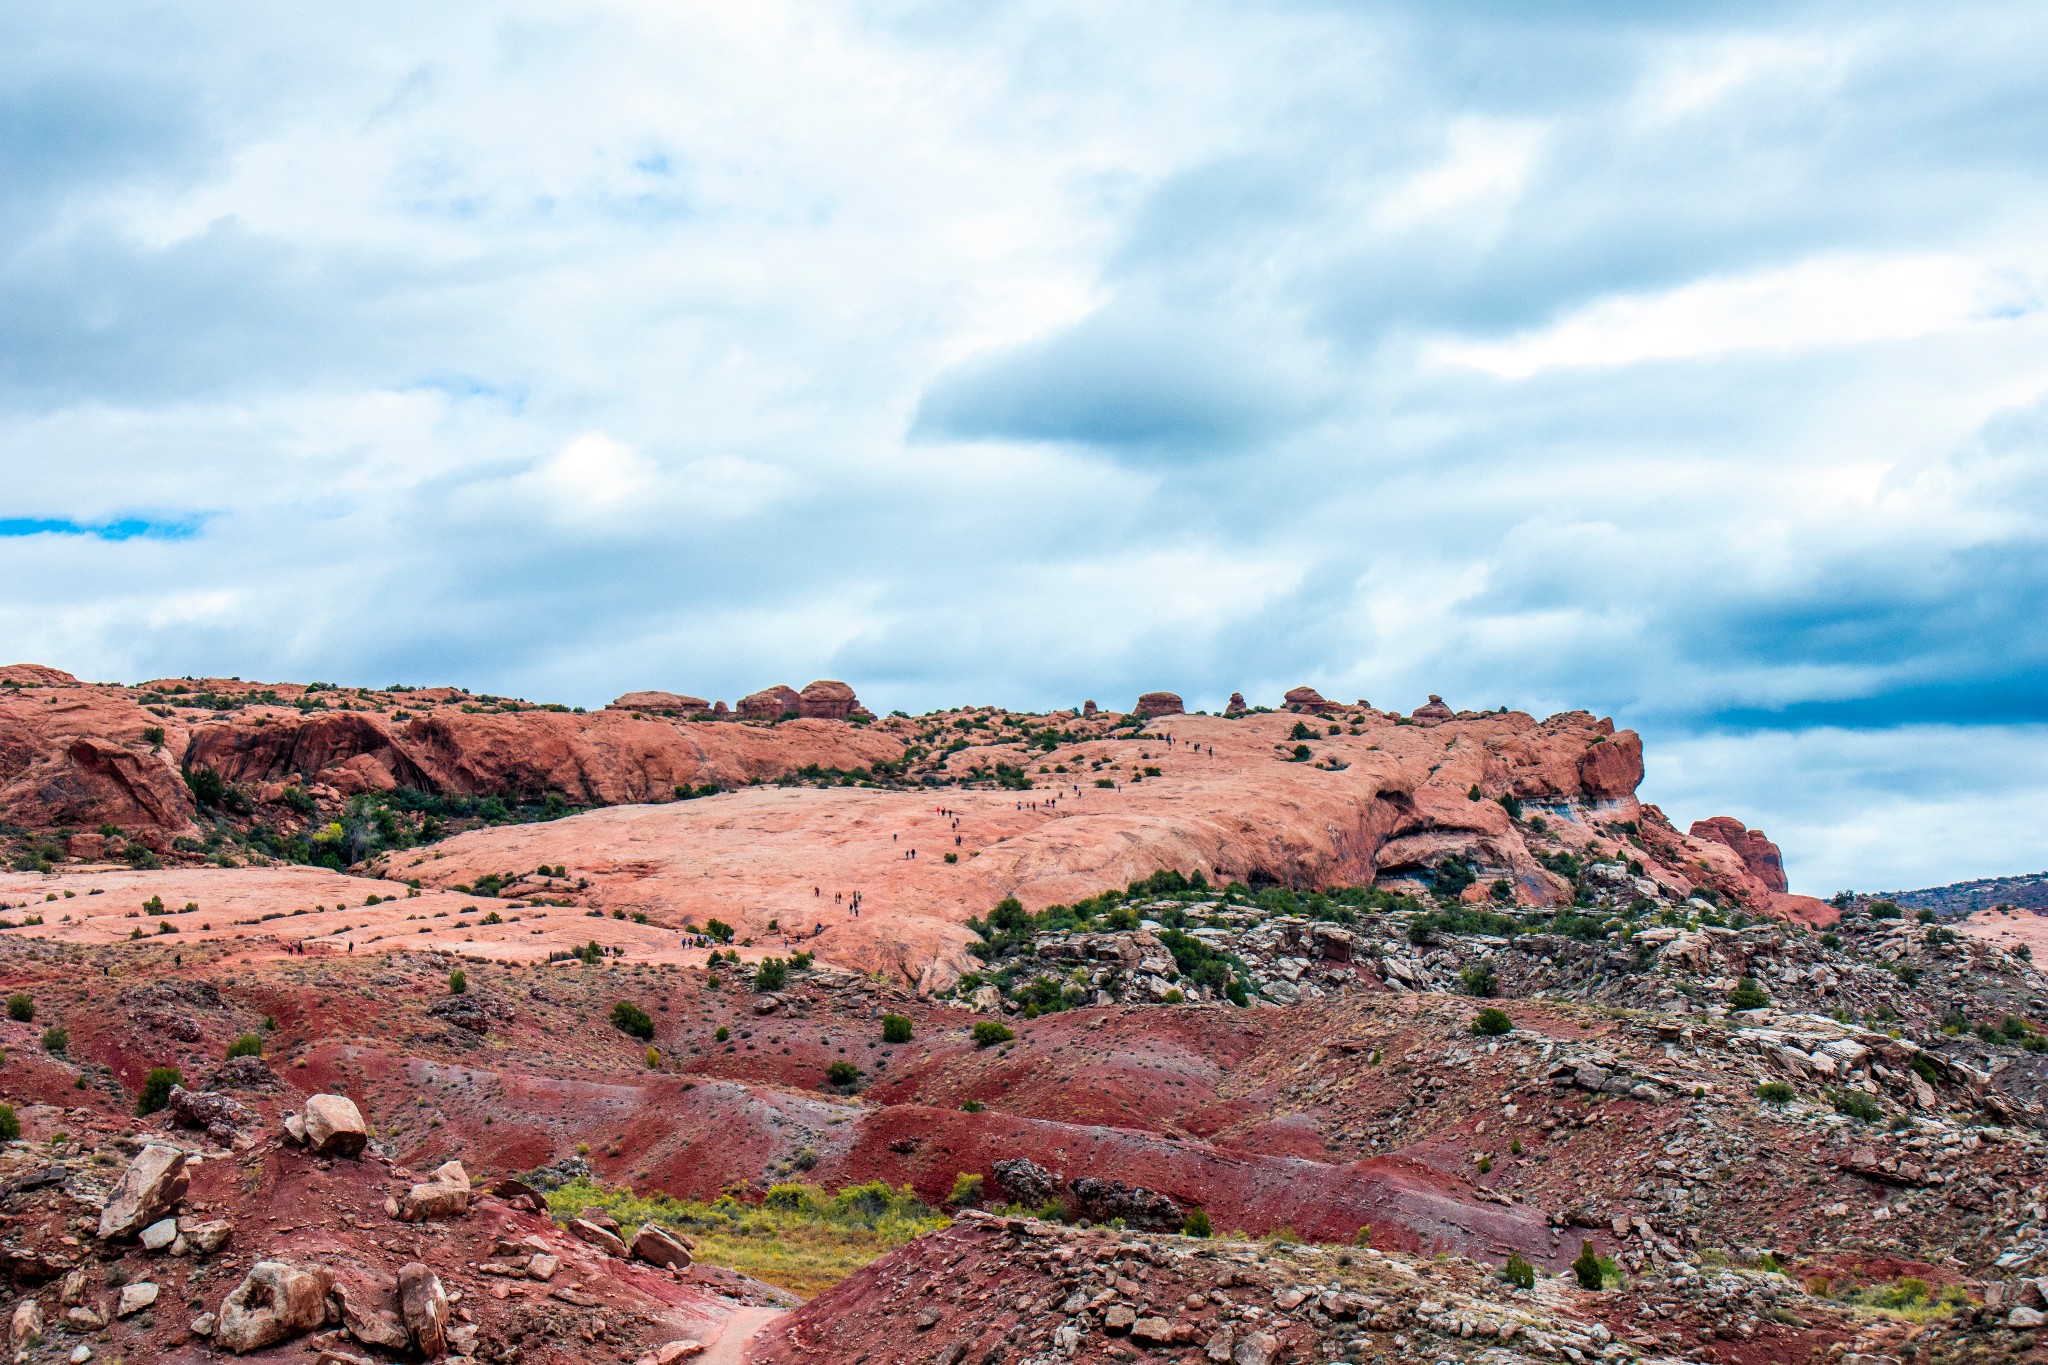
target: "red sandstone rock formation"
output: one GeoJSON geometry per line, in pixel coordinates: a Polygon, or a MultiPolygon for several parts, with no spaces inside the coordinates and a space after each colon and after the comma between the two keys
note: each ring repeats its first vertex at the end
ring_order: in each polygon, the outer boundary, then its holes
{"type": "Polygon", "coordinates": [[[1413,719],[1422,725],[1435,725],[1457,718],[1456,714],[1443,701],[1442,696],[1430,694],[1426,705],[1415,710],[1412,715],[1413,719]]]}
{"type": "Polygon", "coordinates": [[[1227,716],[1235,716],[1243,714],[1247,709],[1243,695],[1239,692],[1232,692],[1223,714],[1227,716]]]}
{"type": "Polygon", "coordinates": [[[860,708],[855,692],[847,683],[831,680],[818,680],[807,685],[799,695],[799,710],[804,717],[816,719],[845,720],[860,708]]]}
{"type": "Polygon", "coordinates": [[[802,696],[792,688],[779,684],[741,698],[736,707],[737,713],[742,720],[773,720],[790,713],[801,714],[802,696]]]}
{"type": "Polygon", "coordinates": [[[1304,685],[1291,689],[1284,694],[1284,703],[1287,708],[1294,711],[1316,711],[1329,709],[1332,704],[1313,687],[1304,685]]]}
{"type": "Polygon", "coordinates": [[[64,671],[37,664],[14,664],[0,667],[0,686],[11,684],[20,687],[72,687],[81,685],[76,677],[64,671]]]}
{"type": "Polygon", "coordinates": [[[694,715],[710,710],[710,703],[704,699],[662,691],[640,691],[626,693],[607,705],[606,710],[632,711],[682,715],[694,715]]]}
{"type": "Polygon", "coordinates": [[[1141,695],[1132,714],[1148,719],[1160,716],[1184,714],[1184,706],[1181,697],[1171,692],[1155,691],[1141,695]]]}
{"type": "Polygon", "coordinates": [[[1717,816],[1692,822],[1689,832],[1693,838],[1718,842],[1735,851],[1751,874],[1770,891],[1784,894],[1788,889],[1780,849],[1759,830],[1749,829],[1739,820],[1728,816],[1717,816]]]}

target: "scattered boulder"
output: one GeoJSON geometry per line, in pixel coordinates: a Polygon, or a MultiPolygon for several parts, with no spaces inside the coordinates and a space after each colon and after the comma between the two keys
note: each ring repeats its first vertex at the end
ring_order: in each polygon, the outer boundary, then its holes
{"type": "Polygon", "coordinates": [[[395,1289],[388,1286],[374,1286],[357,1283],[337,1282],[331,1292],[340,1305],[343,1326],[350,1335],[362,1344],[394,1352],[403,1352],[411,1348],[412,1339],[393,1304],[395,1289]]]}
{"type": "Polygon", "coordinates": [[[186,1153],[165,1144],[149,1143],[129,1165],[104,1208],[98,1224],[98,1237],[102,1240],[133,1235],[173,1210],[189,1188],[186,1153]]]}
{"type": "Polygon", "coordinates": [[[999,1159],[991,1164],[992,1173],[1007,1202],[1038,1208],[1052,1202],[1058,1197],[1059,1177],[1028,1158],[999,1159]]]}
{"type": "Polygon", "coordinates": [[[176,1126],[203,1130],[211,1140],[222,1146],[232,1146],[246,1129],[254,1128],[260,1121],[260,1116],[247,1106],[227,1095],[203,1091],[195,1092],[174,1084],[165,1110],[176,1126]]]}
{"type": "MultiPolygon", "coordinates": [[[[180,1219],[178,1225],[178,1231],[188,1250],[204,1255],[212,1255],[227,1246],[232,1236],[232,1224],[225,1220],[200,1220],[180,1219]]],[[[178,1250],[174,1244],[173,1251],[178,1250]]]]}
{"type": "Polygon", "coordinates": [[[427,1359],[437,1358],[447,1353],[447,1334],[450,1306],[442,1284],[430,1268],[421,1263],[413,1262],[401,1267],[396,1278],[400,1317],[416,1350],[427,1359]]]}
{"type": "Polygon", "coordinates": [[[692,1263],[693,1243],[687,1238],[655,1222],[648,1222],[642,1226],[630,1247],[631,1254],[634,1258],[659,1266],[678,1268],[689,1267],[692,1263]]]}
{"type": "Polygon", "coordinates": [[[368,1143],[368,1129],[359,1109],[352,1100],[342,1095],[316,1094],[307,1099],[302,1114],[288,1117],[286,1121],[287,1131],[316,1155],[357,1156],[368,1143]],[[291,1118],[297,1118],[299,1122],[295,1127],[291,1118]]]}
{"type": "Polygon", "coordinates": [[[333,1279],[325,1268],[301,1267],[278,1261],[258,1261],[220,1306],[212,1337],[217,1346],[240,1355],[296,1337],[323,1324],[327,1298],[333,1279]]]}
{"type": "Polygon", "coordinates": [[[45,1332],[45,1318],[39,1302],[32,1297],[25,1299],[17,1305],[11,1316],[9,1337],[11,1349],[17,1353],[22,1353],[39,1344],[45,1332]]]}
{"type": "Polygon", "coordinates": [[[706,1349],[703,1343],[693,1339],[682,1339],[663,1344],[637,1358],[634,1365],[673,1365],[702,1353],[706,1349]]]}
{"type": "Polygon", "coordinates": [[[114,1313],[117,1318],[129,1317],[155,1304],[159,1295],[159,1286],[152,1282],[143,1281],[127,1284],[121,1288],[114,1313]]]}
{"type": "Polygon", "coordinates": [[[257,1056],[243,1056],[230,1059],[214,1070],[206,1081],[213,1090],[234,1089],[279,1089],[282,1084],[276,1074],[262,1058],[257,1056]]]}
{"type": "Polygon", "coordinates": [[[438,1218],[460,1216],[468,1211],[472,1196],[471,1184],[466,1170],[459,1161],[452,1160],[436,1168],[426,1181],[413,1184],[399,1205],[400,1221],[417,1222],[438,1218]]]}
{"type": "Polygon", "coordinates": [[[585,1218],[570,1219],[566,1226],[570,1235],[615,1257],[624,1258],[627,1254],[627,1248],[621,1239],[613,1232],[585,1218]]]}
{"type": "Polygon", "coordinates": [[[178,1235],[177,1219],[166,1217],[143,1228],[140,1239],[144,1249],[152,1252],[164,1250],[172,1246],[178,1235]]]}

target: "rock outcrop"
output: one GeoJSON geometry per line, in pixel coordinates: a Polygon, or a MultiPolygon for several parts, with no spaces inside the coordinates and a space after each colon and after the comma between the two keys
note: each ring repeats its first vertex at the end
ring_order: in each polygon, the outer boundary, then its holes
{"type": "Polygon", "coordinates": [[[799,695],[798,709],[803,717],[812,719],[845,720],[858,713],[864,714],[853,689],[846,683],[834,680],[816,680],[804,687],[799,695]]]}
{"type": "Polygon", "coordinates": [[[710,711],[711,703],[705,699],[662,691],[638,691],[624,694],[607,705],[606,710],[662,714],[673,716],[693,716],[710,711]]]}
{"type": "Polygon", "coordinates": [[[1292,711],[1319,711],[1329,709],[1332,703],[1311,686],[1303,685],[1290,689],[1284,694],[1283,701],[1286,708],[1292,711]]]}
{"type": "Polygon", "coordinates": [[[1184,705],[1181,696],[1170,692],[1154,691],[1140,696],[1132,713],[1144,719],[1184,713],[1184,705]]]}
{"type": "Polygon", "coordinates": [[[1224,715],[1233,717],[1243,714],[1248,708],[1241,692],[1232,692],[1224,710],[1224,715]]]}
{"type": "Polygon", "coordinates": [[[1413,712],[1411,718],[1419,724],[1428,725],[1437,725],[1457,718],[1456,713],[1445,704],[1441,696],[1430,693],[1427,703],[1413,712]]]}
{"type": "Polygon", "coordinates": [[[735,710],[741,720],[775,720],[787,715],[802,715],[802,696],[794,688],[779,684],[741,698],[735,710]]]}
{"type": "Polygon", "coordinates": [[[1742,821],[1725,815],[1694,821],[1688,832],[1693,838],[1720,843],[1734,851],[1751,874],[1771,892],[1783,893],[1789,890],[1780,849],[1759,830],[1747,828],[1742,821]]]}

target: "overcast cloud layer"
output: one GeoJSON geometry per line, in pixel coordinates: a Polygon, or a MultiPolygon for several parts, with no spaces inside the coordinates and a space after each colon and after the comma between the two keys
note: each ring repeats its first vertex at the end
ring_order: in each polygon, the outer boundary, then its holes
{"type": "Polygon", "coordinates": [[[107,679],[214,673],[358,683],[435,682],[588,705],[640,686],[720,696],[836,675],[885,709],[985,701],[1037,708],[1166,687],[1213,709],[1234,689],[1267,703],[1295,682],[1407,710],[1437,691],[1455,705],[1597,710],[1647,734],[1650,797],[1678,820],[1729,812],[1781,839],[1799,890],[1905,886],[2048,867],[2048,167],[2048,10],[2038,5],[1016,4],[511,4],[9,5],[0,25],[0,653],[107,679]]]}

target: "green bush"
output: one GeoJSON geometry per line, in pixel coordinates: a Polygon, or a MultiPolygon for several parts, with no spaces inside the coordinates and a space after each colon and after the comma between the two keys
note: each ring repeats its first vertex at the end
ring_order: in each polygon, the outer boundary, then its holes
{"type": "Polygon", "coordinates": [[[715,1030],[714,1037],[717,1042],[722,1043],[729,1042],[731,1035],[729,1027],[721,1025],[715,1030]]]}
{"type": "Polygon", "coordinates": [[[1461,969],[1460,978],[1466,994],[1478,997],[1492,997],[1498,992],[1497,974],[1489,964],[1481,963],[1461,969]]]}
{"type": "Polygon", "coordinates": [[[977,1048],[984,1048],[1013,1040],[1015,1036],[1014,1032],[1004,1024],[994,1020],[982,1020],[973,1024],[972,1037],[977,1048]]]}
{"type": "Polygon", "coordinates": [[[68,1051],[69,1036],[67,1028],[61,1025],[53,1025],[45,1030],[41,1036],[41,1045],[46,1052],[55,1055],[65,1055],[68,1051]]]}
{"type": "Polygon", "coordinates": [[[958,1173],[946,1202],[957,1207],[970,1207],[979,1205],[984,1195],[984,1182],[982,1174],[962,1171],[958,1173]]]}
{"type": "Polygon", "coordinates": [[[753,987],[758,992],[770,992],[782,990],[787,983],[789,971],[788,962],[778,957],[770,956],[759,961],[753,980],[753,987]]]}
{"type": "Polygon", "coordinates": [[[233,1060],[240,1057],[261,1057],[264,1049],[263,1040],[258,1033],[251,1032],[240,1035],[229,1046],[225,1054],[226,1060],[233,1060]]]}
{"type": "Polygon", "coordinates": [[[12,1021],[25,1023],[32,1021],[35,1015],[35,1008],[32,997],[25,993],[17,992],[9,995],[7,999],[7,1014],[12,1021]]]}
{"type": "Polygon", "coordinates": [[[1471,1026],[1472,1033],[1483,1036],[1500,1036],[1512,1032],[1514,1025],[1512,1019],[1503,1011],[1496,1007],[1488,1007],[1479,1011],[1471,1026]]]}
{"type": "Polygon", "coordinates": [[[1859,1091],[1840,1090],[1832,1093],[1830,1099],[1836,1112],[1866,1123],[1878,1121],[1883,1117],[1883,1109],[1873,1098],[1859,1091]]]}
{"type": "Polygon", "coordinates": [[[610,1021],[613,1026],[623,1032],[643,1040],[651,1039],[654,1032],[654,1024],[650,1016],[637,1005],[626,1001],[619,1001],[611,1008],[610,1021]]]}
{"type": "Polygon", "coordinates": [[[1589,1241],[1582,1241],[1582,1250],[1570,1265],[1581,1288],[1588,1290],[1598,1290],[1602,1288],[1604,1276],[1600,1260],[1589,1241]]]}
{"type": "Polygon", "coordinates": [[[450,994],[458,995],[466,993],[468,986],[468,979],[465,971],[459,967],[450,972],[448,980],[448,989],[450,994]]]}
{"type": "Polygon", "coordinates": [[[836,1087],[848,1087],[856,1083],[860,1075],[860,1068],[850,1061],[840,1060],[831,1063],[826,1070],[826,1079],[829,1084],[836,1087]]]}
{"type": "Polygon", "coordinates": [[[0,1101],[0,1141],[9,1142],[19,1140],[21,1132],[20,1124],[14,1108],[9,1104],[0,1101]]]}
{"type": "Polygon", "coordinates": [[[961,1104],[960,1111],[966,1113],[980,1113],[985,1111],[985,1106],[977,1100],[969,1099],[961,1104]]]}
{"type": "Polygon", "coordinates": [[[884,1015],[882,1021],[882,1040],[888,1044],[904,1044],[910,1042],[913,1036],[913,1022],[908,1017],[893,1013],[884,1015]]]}
{"type": "Polygon", "coordinates": [[[1517,1252],[1511,1252],[1509,1257],[1502,1270],[1502,1280],[1516,1287],[1525,1290],[1534,1289],[1536,1274],[1534,1266],[1517,1252]]]}
{"type": "Polygon", "coordinates": [[[1204,1210],[1198,1208],[1190,1211],[1186,1216],[1182,1229],[1182,1234],[1191,1237],[1206,1238],[1212,1235],[1212,1225],[1210,1217],[1204,1210]]]}
{"type": "Polygon", "coordinates": [[[1728,998],[1728,1006],[1731,1011],[1741,1011],[1764,1008],[1771,1002],[1755,977],[1745,977],[1741,979],[1728,998]]]}
{"type": "Polygon", "coordinates": [[[136,1111],[139,1116],[147,1115],[165,1108],[169,1101],[171,1090],[182,1083],[182,1072],[176,1067],[157,1067],[148,1073],[138,1098],[136,1111]]]}
{"type": "Polygon", "coordinates": [[[1794,1097],[1793,1089],[1788,1083],[1781,1081],[1768,1081],[1759,1085],[1756,1092],[1759,1099],[1771,1104],[1781,1105],[1790,1102],[1794,1097]]]}

